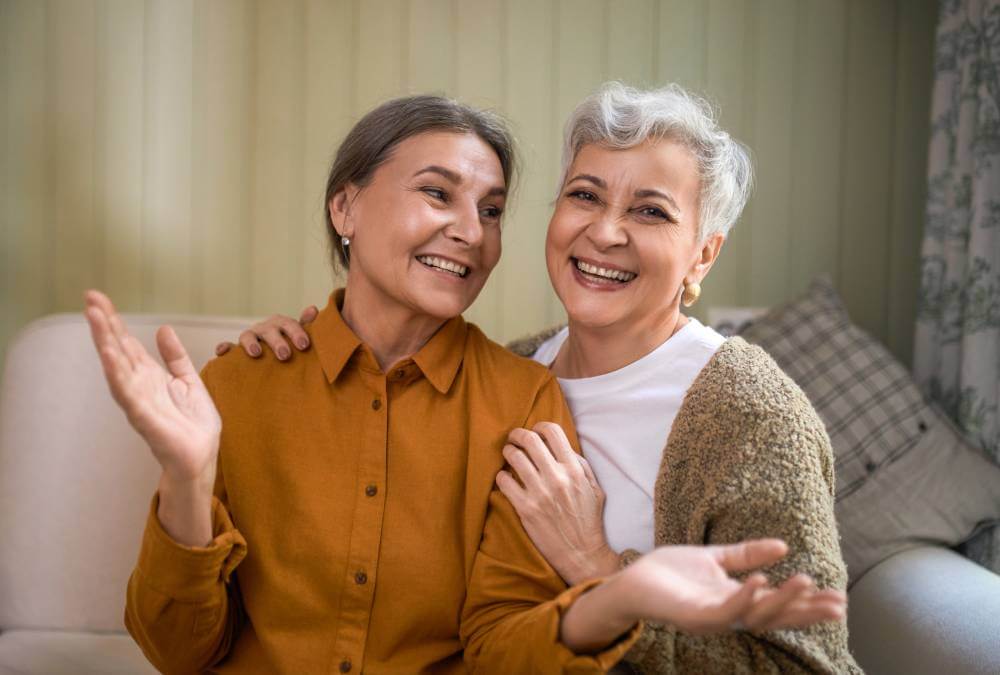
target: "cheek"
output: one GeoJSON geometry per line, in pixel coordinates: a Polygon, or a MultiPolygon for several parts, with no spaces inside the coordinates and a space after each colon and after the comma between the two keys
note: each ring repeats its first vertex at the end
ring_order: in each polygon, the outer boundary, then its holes
{"type": "Polygon", "coordinates": [[[491,272],[499,262],[502,252],[502,233],[500,228],[494,227],[486,231],[483,243],[483,248],[482,261],[487,273],[491,272]]]}
{"type": "Polygon", "coordinates": [[[648,236],[636,241],[636,248],[640,253],[640,266],[647,278],[657,278],[660,282],[673,284],[675,280],[682,278],[687,272],[688,251],[690,244],[687,240],[682,241],[663,232],[658,237],[648,232],[648,236]]]}
{"type": "Polygon", "coordinates": [[[559,258],[566,256],[575,237],[575,229],[573,219],[560,207],[555,212],[549,224],[546,239],[546,254],[559,258]]]}

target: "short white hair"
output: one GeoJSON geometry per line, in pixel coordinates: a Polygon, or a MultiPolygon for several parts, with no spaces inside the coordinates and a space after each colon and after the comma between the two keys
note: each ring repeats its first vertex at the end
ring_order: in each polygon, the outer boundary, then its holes
{"type": "Polygon", "coordinates": [[[617,82],[608,82],[578,105],[566,123],[563,147],[561,185],[565,183],[570,166],[584,145],[595,144],[618,149],[627,149],[641,144],[648,139],[669,139],[680,143],[689,149],[696,159],[700,173],[699,218],[699,236],[701,240],[717,232],[726,235],[738,219],[749,197],[752,187],[752,165],[748,149],[719,127],[715,111],[710,103],[674,83],[658,89],[640,90],[617,82]]]}

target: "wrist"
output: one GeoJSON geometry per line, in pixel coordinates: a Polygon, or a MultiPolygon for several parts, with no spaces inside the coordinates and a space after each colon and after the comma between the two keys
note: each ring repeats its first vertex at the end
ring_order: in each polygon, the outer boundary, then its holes
{"type": "Polygon", "coordinates": [[[596,554],[594,563],[597,574],[595,576],[607,577],[616,573],[621,570],[620,556],[606,544],[596,554]]]}
{"type": "Polygon", "coordinates": [[[617,621],[633,624],[648,617],[643,616],[640,608],[643,591],[641,581],[641,570],[632,565],[609,576],[605,583],[614,593],[615,602],[609,609],[617,621]]]}
{"type": "Polygon", "coordinates": [[[161,477],[158,487],[159,505],[157,511],[157,517],[166,534],[175,541],[186,546],[203,547],[210,545],[212,538],[212,489],[205,489],[205,481],[200,479],[183,481],[173,480],[165,472],[161,477]]]}
{"type": "Polygon", "coordinates": [[[608,578],[603,582],[579,596],[565,612],[560,627],[560,639],[570,649],[576,653],[591,653],[602,650],[633,628],[640,621],[630,609],[635,605],[623,595],[628,581],[620,571],[608,578]]]}
{"type": "Polygon", "coordinates": [[[559,565],[554,565],[559,570],[565,571],[564,580],[571,586],[578,584],[591,579],[605,577],[617,572],[620,567],[618,555],[605,544],[593,551],[584,553],[579,551],[570,552],[569,558],[559,565]]]}
{"type": "Polygon", "coordinates": [[[192,503],[210,502],[214,489],[214,471],[206,471],[199,475],[193,477],[177,476],[166,470],[162,470],[158,485],[158,491],[162,497],[166,494],[169,498],[192,503]]]}

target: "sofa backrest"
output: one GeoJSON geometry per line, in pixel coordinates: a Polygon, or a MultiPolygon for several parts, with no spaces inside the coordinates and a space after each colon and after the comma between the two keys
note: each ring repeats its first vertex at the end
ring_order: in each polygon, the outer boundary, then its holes
{"type": "MultiPolygon", "coordinates": [[[[159,477],[159,467],[141,438],[133,431],[110,396],[83,314],[62,314],[37,320],[20,332],[9,345],[0,388],[0,629],[33,628],[72,630],[122,631],[125,587],[138,552],[145,517],[159,477]]],[[[134,315],[125,317],[128,327],[155,356],[155,331],[163,322],[173,325],[198,369],[212,356],[215,343],[234,339],[251,320],[242,318],[134,315]]]]}

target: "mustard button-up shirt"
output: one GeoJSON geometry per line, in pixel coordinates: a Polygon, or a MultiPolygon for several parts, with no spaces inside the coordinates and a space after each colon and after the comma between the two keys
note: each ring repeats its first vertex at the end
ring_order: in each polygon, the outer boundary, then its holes
{"type": "Polygon", "coordinates": [[[137,566],[127,589],[126,625],[152,663],[165,672],[314,673],[501,673],[603,672],[618,660],[637,635],[636,630],[597,656],[576,656],[557,640],[561,612],[591,584],[568,589],[531,544],[511,506],[494,485],[508,431],[547,419],[561,424],[575,443],[571,420],[555,379],[539,365],[509,353],[459,317],[446,322],[416,355],[385,373],[340,316],[341,290],[309,329],[313,348],[282,364],[268,354],[261,363],[234,352],[209,363],[201,374],[223,418],[213,523],[215,539],[208,548],[188,548],[173,542],[159,525],[154,498],[137,566]]]}

